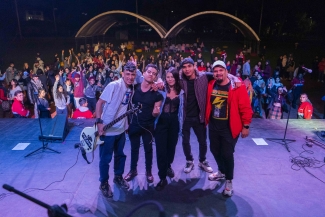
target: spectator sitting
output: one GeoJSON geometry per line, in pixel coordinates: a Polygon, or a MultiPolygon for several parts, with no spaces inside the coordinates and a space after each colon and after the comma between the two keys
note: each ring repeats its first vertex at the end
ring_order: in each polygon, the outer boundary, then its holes
{"type": "Polygon", "coordinates": [[[308,101],[308,97],[306,93],[302,93],[300,96],[300,100],[301,104],[298,109],[297,119],[311,119],[312,117],[313,111],[313,107],[309,100],[308,101]]]}
{"type": "Polygon", "coordinates": [[[204,66],[204,62],[200,62],[200,65],[198,67],[198,71],[201,72],[205,72],[206,71],[206,67],[204,66]]]}
{"type": "Polygon", "coordinates": [[[14,118],[25,118],[29,116],[29,111],[26,109],[25,108],[23,104],[23,97],[24,99],[23,92],[19,90],[15,92],[14,97],[14,101],[12,105],[12,111],[14,118]]]}
{"type": "Polygon", "coordinates": [[[76,109],[72,116],[73,119],[88,119],[93,118],[93,114],[92,113],[88,108],[88,103],[86,98],[80,98],[79,101],[80,107],[76,109]]]}

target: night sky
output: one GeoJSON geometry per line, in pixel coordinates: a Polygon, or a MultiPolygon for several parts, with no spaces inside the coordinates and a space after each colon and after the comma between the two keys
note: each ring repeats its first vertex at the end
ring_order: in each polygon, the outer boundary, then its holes
{"type": "MultiPolygon", "coordinates": [[[[216,10],[226,12],[235,15],[246,22],[258,33],[259,21],[261,13],[262,0],[218,0],[152,0],[138,0],[138,12],[159,22],[167,29],[180,20],[194,13],[207,10],[216,10]]],[[[57,8],[56,13],[57,22],[60,27],[64,26],[76,32],[86,21],[103,12],[111,10],[123,10],[136,12],[136,0],[31,0],[17,0],[18,9],[21,19],[23,19],[25,10],[42,10],[47,21],[53,23],[53,8],[57,8]]],[[[324,11],[325,7],[325,0],[314,0],[310,1],[302,0],[264,0],[264,5],[262,25],[262,32],[269,26],[272,28],[276,25],[281,25],[283,32],[290,31],[294,33],[299,32],[299,24],[298,19],[304,15],[314,23],[312,34],[323,36],[325,31],[325,15],[324,11]]],[[[9,35],[14,34],[17,30],[17,21],[15,9],[15,0],[0,0],[0,7],[1,11],[0,16],[1,20],[0,25],[1,35],[9,35]]]]}

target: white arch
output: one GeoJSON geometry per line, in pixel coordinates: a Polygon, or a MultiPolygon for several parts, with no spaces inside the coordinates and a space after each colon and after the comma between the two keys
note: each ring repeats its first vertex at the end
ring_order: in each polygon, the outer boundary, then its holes
{"type": "MultiPolygon", "coordinates": [[[[89,26],[93,22],[97,20],[101,20],[101,18],[105,18],[107,16],[117,14],[123,14],[132,16],[137,18],[143,21],[152,27],[159,35],[163,39],[166,34],[166,30],[157,22],[153,20],[148,18],[141,15],[136,14],[131,12],[120,10],[114,10],[116,11],[111,11],[105,12],[94,17],[84,24],[79,30],[75,36],[76,38],[79,37],[88,37],[84,35],[82,35],[83,30],[86,30],[89,26]]],[[[110,24],[109,26],[105,28],[105,31],[101,34],[105,34],[108,30],[108,29],[114,25],[110,24]]],[[[93,36],[91,35],[90,35],[88,36],[93,36]]]]}
{"type": "Polygon", "coordinates": [[[166,38],[178,27],[185,22],[191,19],[201,15],[214,14],[225,16],[236,21],[247,29],[253,36],[257,41],[260,41],[260,39],[253,29],[246,23],[238,18],[230,14],[224,12],[218,11],[203,11],[205,12],[200,12],[192,15],[182,20],[177,23],[166,33],[164,38],[166,38]]]}

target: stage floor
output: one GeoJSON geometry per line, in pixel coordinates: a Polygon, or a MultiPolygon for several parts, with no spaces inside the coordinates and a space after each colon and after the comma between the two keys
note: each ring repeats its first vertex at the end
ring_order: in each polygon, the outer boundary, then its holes
{"type": "MultiPolygon", "coordinates": [[[[182,171],[185,161],[180,138],[177,147],[175,160],[172,166],[176,174],[175,178],[168,180],[169,184],[163,191],[158,192],[153,188],[159,180],[157,170],[154,145],[153,173],[155,178],[154,184],[148,184],[145,177],[144,160],[144,153],[142,147],[138,164],[139,175],[131,182],[130,190],[121,190],[113,184],[113,161],[112,161],[109,180],[114,192],[114,197],[107,201],[99,191],[98,148],[95,154],[94,162],[88,165],[73,145],[79,142],[79,134],[84,127],[91,126],[94,120],[80,121],[69,120],[70,131],[64,143],[50,143],[48,147],[61,152],[61,155],[50,151],[40,152],[25,159],[25,155],[42,146],[42,142],[37,139],[40,134],[38,121],[34,119],[0,119],[0,130],[1,134],[0,145],[0,185],[8,184],[50,205],[66,203],[72,216],[124,216],[139,204],[149,200],[155,200],[161,203],[169,216],[261,216],[324,216],[325,210],[324,200],[325,196],[325,166],[320,168],[300,168],[294,166],[290,159],[297,156],[305,149],[314,152],[310,153],[304,152],[303,156],[318,160],[314,166],[319,167],[324,164],[325,150],[315,145],[310,148],[306,146],[304,138],[308,136],[321,141],[316,134],[325,129],[325,121],[315,119],[308,121],[291,119],[289,123],[287,138],[298,140],[288,145],[291,152],[287,151],[283,145],[266,140],[268,145],[257,145],[251,138],[283,138],[286,120],[272,120],[254,119],[251,125],[251,133],[248,138],[239,140],[236,146],[235,159],[234,195],[230,198],[222,197],[223,182],[212,182],[207,179],[207,174],[197,168],[198,145],[193,132],[191,136],[192,151],[195,158],[195,168],[190,174],[186,174],[182,171]],[[19,143],[31,143],[23,150],[11,150],[19,143]]],[[[47,216],[45,209],[17,195],[0,188],[0,215],[6,217],[26,216],[31,217],[47,216]]],[[[147,206],[136,212],[134,216],[158,216],[157,207],[147,206]]],[[[130,170],[130,145],[127,140],[124,150],[127,156],[125,174],[130,170]]],[[[217,171],[217,165],[208,149],[207,158],[213,169],[217,171]]],[[[88,160],[93,157],[89,153],[88,160]]],[[[44,125],[47,120],[42,120],[44,125]]]]}

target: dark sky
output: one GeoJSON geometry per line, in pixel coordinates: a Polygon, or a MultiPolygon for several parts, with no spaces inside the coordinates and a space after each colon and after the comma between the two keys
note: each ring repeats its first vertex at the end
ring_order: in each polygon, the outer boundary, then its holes
{"type": "MultiPolygon", "coordinates": [[[[194,13],[206,10],[217,10],[226,12],[234,15],[237,13],[238,18],[242,19],[247,22],[257,33],[261,11],[262,0],[166,0],[138,0],[138,12],[159,22],[168,29],[174,24],[184,18],[194,13]]],[[[66,25],[70,28],[77,29],[81,27],[87,20],[103,12],[111,10],[124,10],[136,12],[136,0],[16,0],[21,17],[23,17],[24,11],[29,9],[40,10],[44,11],[46,19],[52,22],[53,16],[53,7],[58,9],[55,11],[59,25],[66,25]]],[[[264,5],[262,26],[271,26],[278,22],[284,22],[284,28],[296,28],[297,16],[304,13],[316,23],[317,34],[324,33],[325,27],[325,15],[324,11],[325,7],[325,0],[264,0],[264,5]]],[[[2,12],[0,15],[0,31],[16,31],[17,27],[17,20],[15,10],[15,0],[0,0],[0,8],[2,12]]]]}

